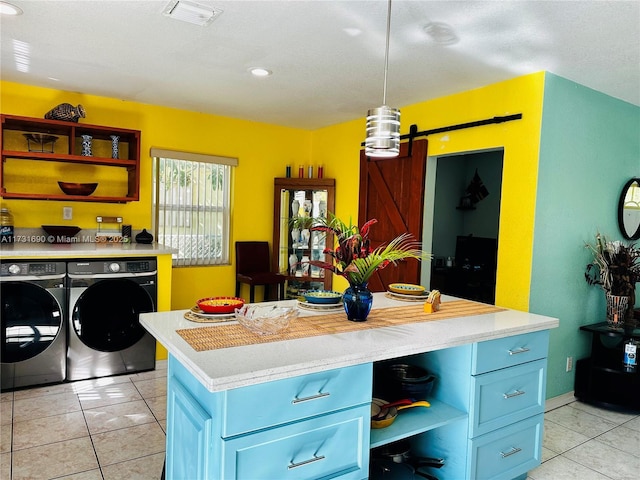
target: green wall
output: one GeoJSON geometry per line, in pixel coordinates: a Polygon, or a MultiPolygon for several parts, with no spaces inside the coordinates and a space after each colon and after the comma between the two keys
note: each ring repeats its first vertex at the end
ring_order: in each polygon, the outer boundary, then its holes
{"type": "Polygon", "coordinates": [[[574,361],[589,355],[590,336],[578,330],[581,325],[603,321],[605,313],[604,292],[599,288],[587,285],[583,275],[586,264],[590,262],[591,257],[584,244],[592,241],[597,230],[615,239],[622,239],[617,223],[617,204],[623,185],[631,176],[640,176],[640,108],[608,96],[552,74],[546,73],[545,83],[535,217],[530,300],[530,312],[559,317],[561,326],[551,332],[547,390],[548,398],[572,391],[574,387],[574,372],[565,372],[566,356],[574,356],[574,361]]]}

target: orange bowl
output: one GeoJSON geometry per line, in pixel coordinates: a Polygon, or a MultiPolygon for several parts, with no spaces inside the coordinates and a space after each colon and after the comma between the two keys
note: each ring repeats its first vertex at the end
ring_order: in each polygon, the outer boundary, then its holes
{"type": "Polygon", "coordinates": [[[223,314],[234,313],[236,308],[241,308],[245,303],[242,298],[234,297],[207,297],[209,298],[204,298],[197,301],[197,305],[199,309],[206,313],[216,313],[223,314]]]}

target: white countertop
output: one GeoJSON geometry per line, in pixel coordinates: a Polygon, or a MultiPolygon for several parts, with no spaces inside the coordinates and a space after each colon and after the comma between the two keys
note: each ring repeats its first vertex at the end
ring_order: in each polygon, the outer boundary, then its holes
{"type": "MultiPolygon", "coordinates": [[[[183,317],[186,310],[140,314],[140,323],[209,390],[213,392],[331,369],[388,359],[481,341],[554,328],[559,325],[558,319],[514,310],[507,310],[495,313],[416,323],[337,334],[326,335],[246,346],[196,352],[175,330],[187,328],[215,327],[222,324],[207,324],[191,322],[183,317]]],[[[407,302],[390,299],[382,293],[374,293],[373,309],[395,306],[407,306],[407,302]]],[[[300,310],[300,317],[319,315],[314,312],[300,310]]],[[[297,305],[295,300],[274,302],[281,305],[297,305]]],[[[443,302],[456,299],[443,295],[443,302]]]]}
{"type": "Polygon", "coordinates": [[[0,244],[0,258],[4,259],[11,258],[35,258],[44,257],[48,258],[93,257],[138,256],[148,255],[171,254],[174,250],[169,247],[155,243],[149,244],[127,243],[64,243],[60,244],[40,243],[25,243],[21,242],[10,244],[0,244]]]}

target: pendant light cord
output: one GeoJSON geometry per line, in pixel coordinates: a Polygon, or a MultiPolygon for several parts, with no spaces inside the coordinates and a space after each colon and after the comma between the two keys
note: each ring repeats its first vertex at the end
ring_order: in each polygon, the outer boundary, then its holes
{"type": "Polygon", "coordinates": [[[383,95],[382,104],[386,105],[387,80],[388,72],[389,42],[390,44],[390,28],[391,6],[391,0],[389,0],[388,3],[387,21],[386,32],[385,62],[384,72],[383,95]]]}

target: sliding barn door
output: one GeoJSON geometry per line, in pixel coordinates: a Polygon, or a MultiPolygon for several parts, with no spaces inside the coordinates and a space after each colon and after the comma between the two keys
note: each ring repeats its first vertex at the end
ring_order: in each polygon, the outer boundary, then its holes
{"type": "MultiPolygon", "coordinates": [[[[393,158],[372,158],[365,155],[362,149],[360,153],[360,189],[358,222],[360,226],[373,217],[379,221],[369,230],[372,249],[406,232],[412,233],[417,240],[421,241],[427,148],[427,139],[413,141],[412,152],[409,156],[409,143],[401,143],[400,156],[393,158]]],[[[391,265],[377,272],[369,282],[370,291],[386,291],[388,284],[398,282],[420,284],[420,261],[409,259],[398,264],[397,268],[391,265]]]]}

